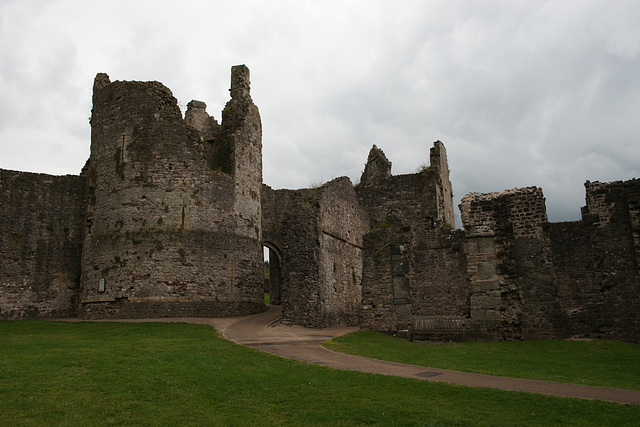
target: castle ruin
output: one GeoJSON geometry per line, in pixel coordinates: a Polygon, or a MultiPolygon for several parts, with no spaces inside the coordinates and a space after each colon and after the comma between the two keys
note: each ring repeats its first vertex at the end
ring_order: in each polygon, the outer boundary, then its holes
{"type": "Polygon", "coordinates": [[[272,302],[283,305],[283,321],[309,327],[360,325],[364,328],[432,338],[472,340],[555,339],[573,337],[604,337],[640,342],[640,180],[606,183],[586,182],[586,202],[580,221],[548,223],[542,190],[533,186],[498,193],[465,195],[460,206],[464,230],[455,230],[452,192],[445,146],[437,140],[430,151],[430,165],[415,174],[392,176],[391,163],[377,146],[371,148],[360,182],[354,186],[347,177],[337,178],[317,188],[277,191],[262,183],[262,135],[259,111],[251,99],[248,67],[232,66],[230,100],[224,108],[220,123],[208,114],[204,102],[190,101],[184,119],[170,90],[158,82],[111,82],[106,74],[98,74],[94,82],[90,157],[79,176],[57,176],[0,170],[0,319],[58,318],[77,316],[88,319],[242,315],[264,311],[263,246],[269,248],[271,272],[270,291],[272,302]]]}

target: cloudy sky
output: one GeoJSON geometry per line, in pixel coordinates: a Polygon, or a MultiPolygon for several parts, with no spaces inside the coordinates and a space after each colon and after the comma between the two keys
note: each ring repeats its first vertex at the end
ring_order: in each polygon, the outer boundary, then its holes
{"type": "Polygon", "coordinates": [[[302,188],[345,175],[357,182],[372,144],[382,148],[393,165],[393,174],[413,173],[428,162],[428,151],[435,139],[443,141],[447,149],[456,205],[464,194],[528,186],[543,187],[550,221],[576,220],[584,203],[584,180],[612,181],[640,177],[640,2],[635,0],[515,1],[330,1],[172,1],[0,0],[0,168],[54,174],[78,174],[89,155],[91,88],[96,72],[107,72],[112,80],[158,80],[170,88],[182,108],[193,98],[207,102],[209,113],[218,119],[227,99],[231,65],[245,64],[251,69],[252,97],[260,109],[263,123],[264,182],[275,188],[302,188]]]}

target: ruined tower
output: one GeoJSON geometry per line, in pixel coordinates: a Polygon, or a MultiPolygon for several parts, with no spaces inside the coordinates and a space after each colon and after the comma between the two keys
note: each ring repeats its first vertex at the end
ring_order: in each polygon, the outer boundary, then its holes
{"type": "Polygon", "coordinates": [[[106,74],[98,74],[94,83],[90,158],[85,170],[88,186],[86,229],[82,255],[80,313],[86,317],[218,316],[255,312],[263,309],[261,227],[262,156],[260,115],[249,94],[249,69],[243,65],[232,68],[231,99],[225,108],[221,125],[206,114],[204,102],[192,101],[185,121],[182,117],[177,102],[168,88],[157,82],[111,82],[106,74]]]}

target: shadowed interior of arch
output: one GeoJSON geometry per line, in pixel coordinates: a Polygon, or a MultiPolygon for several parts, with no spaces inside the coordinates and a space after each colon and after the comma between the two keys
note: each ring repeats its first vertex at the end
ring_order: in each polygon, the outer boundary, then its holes
{"type": "Polygon", "coordinates": [[[268,242],[264,242],[263,245],[264,260],[265,298],[266,303],[278,305],[281,304],[282,269],[281,258],[279,251],[273,243],[268,242]]]}

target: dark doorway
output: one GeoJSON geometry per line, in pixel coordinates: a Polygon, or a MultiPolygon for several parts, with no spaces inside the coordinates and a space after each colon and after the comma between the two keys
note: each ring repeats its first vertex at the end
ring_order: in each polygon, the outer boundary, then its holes
{"type": "Polygon", "coordinates": [[[269,299],[270,304],[278,305],[281,304],[282,269],[281,256],[280,252],[275,245],[269,242],[264,242],[265,276],[266,290],[268,289],[269,299]]]}

